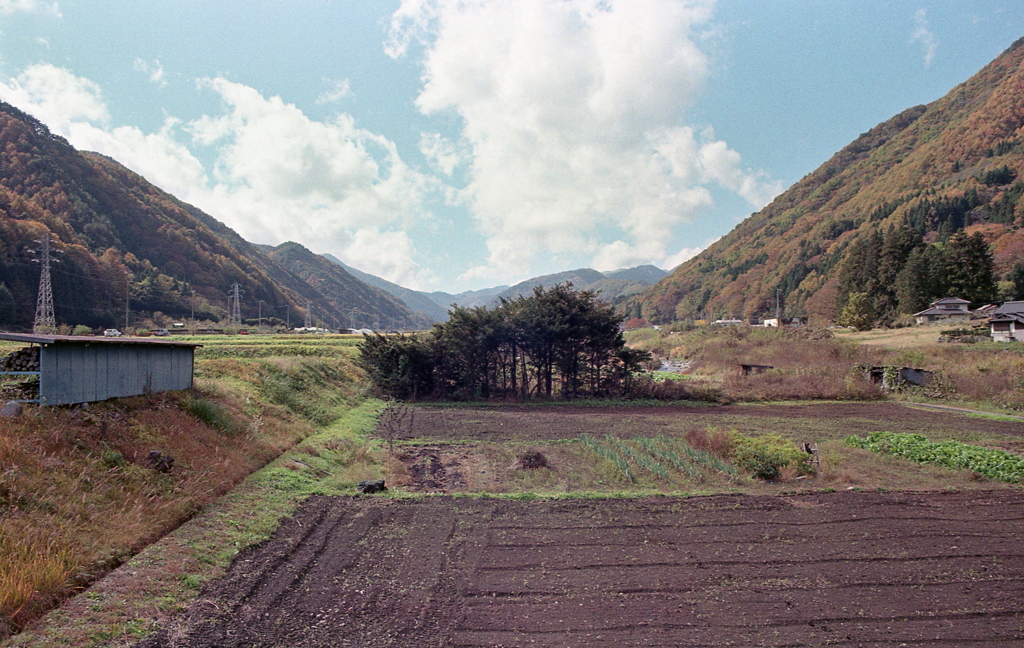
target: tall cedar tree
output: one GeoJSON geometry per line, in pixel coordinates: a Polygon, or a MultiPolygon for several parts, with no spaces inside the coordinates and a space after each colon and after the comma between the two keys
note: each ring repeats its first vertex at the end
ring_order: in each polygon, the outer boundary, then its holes
{"type": "Polygon", "coordinates": [[[964,232],[959,232],[950,237],[945,248],[945,257],[947,288],[948,294],[977,303],[986,303],[995,301],[998,293],[994,276],[992,255],[988,244],[980,232],[969,235],[964,232]]]}

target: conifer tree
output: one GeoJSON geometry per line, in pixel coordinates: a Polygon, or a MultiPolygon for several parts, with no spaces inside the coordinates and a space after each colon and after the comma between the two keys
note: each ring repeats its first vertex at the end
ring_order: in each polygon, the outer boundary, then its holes
{"type": "Polygon", "coordinates": [[[998,292],[994,277],[993,260],[988,244],[980,232],[969,235],[964,232],[959,232],[951,236],[945,247],[946,292],[950,295],[968,300],[974,303],[987,303],[995,300],[998,292]]]}

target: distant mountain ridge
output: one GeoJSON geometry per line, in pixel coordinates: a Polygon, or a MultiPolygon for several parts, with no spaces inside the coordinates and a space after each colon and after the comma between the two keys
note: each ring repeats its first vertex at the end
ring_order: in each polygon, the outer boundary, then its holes
{"type": "Polygon", "coordinates": [[[321,254],[321,256],[342,268],[365,283],[378,288],[401,300],[411,310],[422,314],[431,322],[440,322],[447,320],[447,310],[439,305],[422,292],[409,289],[371,274],[359,270],[347,265],[329,253],[321,254]]]}
{"type": "Polygon", "coordinates": [[[453,306],[471,308],[496,306],[503,299],[510,299],[531,294],[535,286],[549,288],[555,285],[571,282],[577,290],[591,290],[597,292],[607,301],[636,293],[664,278],[669,273],[652,265],[645,265],[603,273],[589,268],[573,270],[528,279],[513,286],[500,286],[455,294],[439,291],[429,293],[413,290],[351,267],[330,254],[320,255],[343,268],[354,276],[399,298],[409,308],[437,322],[448,320],[448,310],[453,306]]]}
{"type": "Polygon", "coordinates": [[[821,324],[837,321],[838,311],[851,287],[871,291],[877,308],[893,308],[893,285],[876,285],[908,274],[912,253],[921,273],[929,272],[927,249],[940,251],[957,232],[982,236],[989,245],[996,273],[1005,277],[1024,257],[1024,42],[1023,38],[978,73],[930,105],[912,107],[860,136],[822,165],[669,276],[620,305],[624,314],[661,323],[677,320],[739,317],[748,321],[773,313],[778,302],[787,316],[803,315],[821,324]]]}

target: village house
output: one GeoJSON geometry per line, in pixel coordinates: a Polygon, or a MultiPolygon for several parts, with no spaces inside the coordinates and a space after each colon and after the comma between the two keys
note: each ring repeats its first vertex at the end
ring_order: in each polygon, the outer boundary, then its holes
{"type": "Polygon", "coordinates": [[[917,324],[928,324],[949,323],[968,322],[970,318],[969,306],[971,302],[962,299],[951,297],[946,297],[933,302],[929,308],[914,315],[917,324]]]}
{"type": "Polygon", "coordinates": [[[1005,303],[997,309],[993,315],[989,318],[990,332],[993,341],[1006,342],[1024,340],[1024,301],[1012,301],[1005,303]]]}

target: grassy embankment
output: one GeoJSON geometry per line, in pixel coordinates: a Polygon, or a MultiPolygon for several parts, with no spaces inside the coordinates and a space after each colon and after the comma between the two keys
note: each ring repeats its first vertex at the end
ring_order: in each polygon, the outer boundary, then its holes
{"type": "MultiPolygon", "coordinates": [[[[340,424],[347,435],[351,416],[364,404],[362,373],[351,363],[356,338],[318,337],[196,337],[204,347],[197,350],[196,387],[190,391],[124,399],[76,408],[27,408],[25,415],[0,424],[0,638],[20,630],[46,610],[81,589],[203,509],[248,476],[302,440],[340,424]],[[147,455],[153,449],[175,458],[173,471],[164,474],[147,466],[147,455]]],[[[352,440],[332,448],[333,453],[354,453],[358,444],[352,440]]],[[[52,645],[85,645],[89,643],[55,641],[52,645]]],[[[0,354],[20,347],[7,344],[0,354]]],[[[247,533],[259,535],[259,524],[247,533]]],[[[226,555],[214,562],[226,565],[226,555]]],[[[244,546],[244,537],[231,547],[244,546]]],[[[343,463],[357,465],[349,456],[343,463]]]]}
{"type": "Polygon", "coordinates": [[[769,329],[742,327],[706,327],[683,333],[660,332],[648,329],[627,333],[629,345],[653,352],[660,357],[691,362],[688,379],[731,400],[756,401],[823,399],[882,399],[881,390],[864,382],[863,375],[855,370],[858,365],[907,366],[937,372],[932,386],[886,394],[886,398],[966,407],[1007,414],[1024,411],[1024,345],[985,342],[974,344],[938,343],[939,327],[922,327],[864,332],[793,329],[769,329]],[[743,377],[738,370],[738,363],[769,365],[775,367],[765,373],[743,377]]]}

